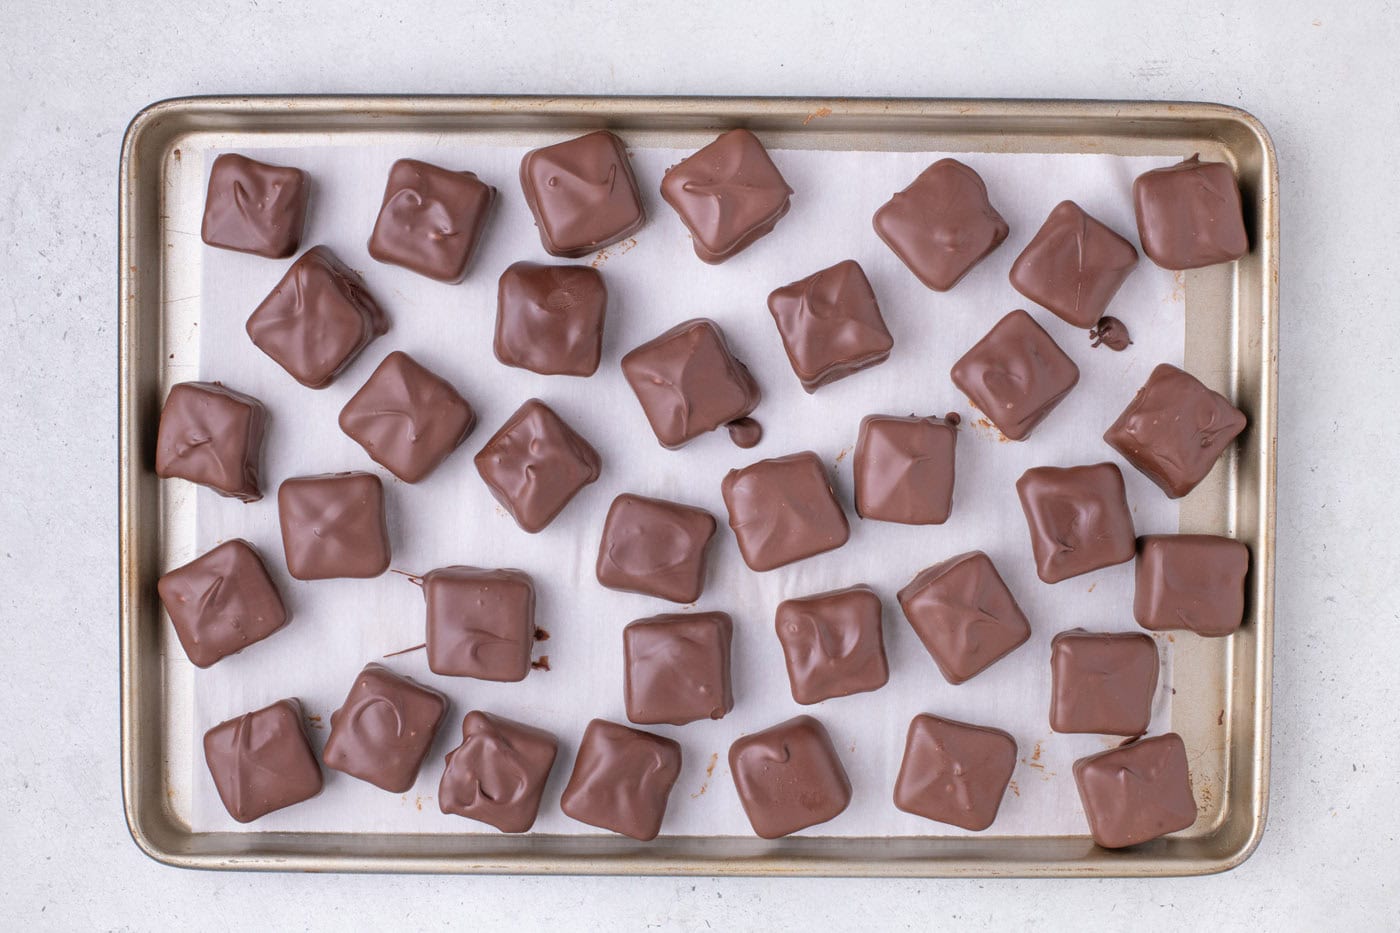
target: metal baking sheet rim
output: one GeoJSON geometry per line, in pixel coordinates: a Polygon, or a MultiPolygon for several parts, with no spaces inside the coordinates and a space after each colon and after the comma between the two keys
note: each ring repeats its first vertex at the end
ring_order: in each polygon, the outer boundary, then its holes
{"type": "Polygon", "coordinates": [[[291,96],[182,98],[153,103],[132,119],[122,146],[119,195],[119,516],[122,785],[127,825],[138,847],[158,862],[191,869],[448,873],[973,877],[1080,877],[1201,875],[1228,870],[1247,860],[1263,837],[1268,801],[1274,570],[1278,280],[1278,167],[1272,140],[1260,121],[1241,109],[1210,103],[932,99],[291,96]],[[651,845],[601,837],[381,836],[361,834],[192,834],[166,804],[166,755],[160,722],[165,690],[153,627],[140,625],[142,611],[152,611],[158,524],[141,520],[159,502],[148,466],[157,401],[142,393],[142,381],[162,372],[141,340],[162,318],[161,165],[177,138],[195,130],[307,131],[325,124],[346,129],[411,129],[427,121],[498,121],[503,129],[647,124],[657,129],[692,131],[741,123],[783,133],[923,134],[947,149],[1006,151],[1172,152],[1195,142],[1236,164],[1255,248],[1216,288],[1230,296],[1228,374],[1232,397],[1250,416],[1251,428],[1227,470],[1228,526],[1252,546],[1246,625],[1229,645],[1230,673],[1220,719],[1229,714],[1228,791],[1209,833],[1113,852],[1094,847],[1087,837],[800,838],[770,842],[730,837],[664,837],[651,845]]]}

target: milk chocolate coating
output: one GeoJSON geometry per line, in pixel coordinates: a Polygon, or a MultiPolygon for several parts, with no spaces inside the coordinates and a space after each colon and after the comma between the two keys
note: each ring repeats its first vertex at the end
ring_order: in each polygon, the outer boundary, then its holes
{"type": "Polygon", "coordinates": [[[610,132],[600,131],[529,152],[521,161],[520,180],[524,196],[538,227],[544,249],[554,256],[573,258],[584,256],[633,234],[645,223],[645,213],[623,142],[610,132]]]}
{"type": "Polygon", "coordinates": [[[494,497],[527,533],[537,533],[547,526],[582,488],[595,481],[600,474],[601,461],[595,450],[550,408],[538,399],[530,399],[519,408],[475,456],[475,466],[494,497]]]}
{"type": "Polygon", "coordinates": [[[377,476],[362,471],[291,478],[284,481],[278,490],[278,509],[286,562],[290,575],[301,580],[377,577],[387,570],[391,559],[382,484],[377,476]]]}
{"type": "Polygon", "coordinates": [[[886,684],[889,676],[881,623],[882,606],[878,595],[867,586],[859,585],[808,597],[788,599],[778,605],[775,616],[775,629],[783,650],[793,699],[799,704],[808,705],[830,699],[878,689],[886,684]]]}
{"type": "Polygon", "coordinates": [[[359,275],[339,261],[325,246],[316,246],[306,252],[293,263],[279,283],[250,316],[245,327],[254,344],[302,384],[316,389],[325,387],[358,356],[370,341],[388,331],[388,320],[364,286],[359,275]]]}
{"type": "Polygon", "coordinates": [[[1003,730],[969,724],[921,713],[911,720],[904,754],[894,790],[894,803],[899,809],[928,819],[974,831],[985,830],[993,824],[1016,764],[1017,748],[1014,738],[1003,730]]]}
{"type": "Polygon", "coordinates": [[[1155,631],[1187,630],[1204,636],[1219,637],[1233,634],[1243,622],[1246,577],[1250,561],[1248,546],[1229,538],[1208,535],[1177,534],[1139,537],[1135,575],[1134,618],[1143,628],[1155,631]]]}
{"type": "Polygon", "coordinates": [[[658,499],[625,494],[614,499],[606,517],[596,564],[596,576],[599,583],[608,588],[650,595],[680,603],[693,603],[700,597],[705,581],[707,548],[717,528],[715,518],[705,510],[658,499]]]}
{"type": "Polygon", "coordinates": [[[1173,499],[1186,495],[1207,476],[1217,459],[1246,426],[1246,416],[1223,396],[1211,390],[1193,376],[1169,364],[1160,364],[1153,370],[1145,384],[1104,435],[1104,440],[1173,499]]]}
{"type": "Polygon", "coordinates": [[[221,495],[252,503],[262,498],[259,482],[260,464],[267,412],[259,400],[216,383],[185,382],[173,385],[160,414],[154,470],[162,478],[180,478],[212,489],[221,495]]]}
{"type": "Polygon", "coordinates": [[[526,833],[536,820],[547,780],[556,758],[557,741],[553,735],[543,730],[479,711],[471,711],[465,716],[462,725],[463,742],[446,755],[446,766],[439,785],[439,806],[442,812],[481,821],[507,833],[526,833]]]}
{"type": "Polygon", "coordinates": [[[469,171],[453,171],[413,159],[400,159],[391,166],[380,211],[368,243],[368,253],[377,261],[398,265],[432,279],[454,284],[462,280],[480,243],[497,191],[469,171]]]}
{"type": "Polygon", "coordinates": [[[952,158],[936,161],[874,214],[874,230],[926,287],[946,292],[1006,239],[1010,228],[990,203],[984,182],[975,170],[952,158]]]}
{"type": "Polygon", "coordinates": [[[1077,628],[1056,634],[1051,643],[1052,690],[1049,725],[1056,732],[1138,736],[1147,731],[1159,672],[1158,652],[1153,638],[1141,633],[1093,633],[1077,628]]]}
{"type": "Polygon", "coordinates": [[[1078,759],[1074,766],[1075,779],[1094,843],[1105,848],[1123,848],[1191,827],[1196,822],[1197,808],[1192,791],[1184,743],[1178,734],[1168,733],[1078,759]]]}
{"type": "Polygon", "coordinates": [[[229,153],[216,158],[211,169],[200,236],[206,245],[277,259],[289,257],[297,252],[303,232],[310,189],[310,177],[300,169],[271,165],[229,153]]]}
{"type": "Polygon", "coordinates": [[[893,347],[893,341],[884,323],[872,287],[858,262],[846,260],[772,292],[768,299],[768,307],[776,323],[791,365],[808,394],[824,385],[885,361],[893,347]]]}
{"type": "Polygon", "coordinates": [[[717,139],[666,171],[661,184],[661,194],[691,232],[694,249],[699,259],[712,264],[723,262],[771,231],[789,209],[792,192],[758,138],[746,129],[734,129],[720,135],[717,139]]]}
{"type": "Polygon", "coordinates": [[[389,354],[340,412],[339,425],[344,432],[363,447],[370,457],[405,482],[414,483],[425,478],[465,440],[476,424],[476,414],[470,405],[450,384],[399,350],[389,354]]]}
{"type": "Polygon", "coordinates": [[[953,498],[957,428],[955,423],[936,417],[872,415],[862,418],[853,464],[856,511],[862,518],[916,525],[943,524],[950,516],[953,498]]]}
{"type": "Polygon", "coordinates": [[[319,795],[323,785],[322,773],[305,731],[301,705],[297,699],[283,699],[265,707],[228,720],[208,730],[203,739],[205,761],[226,810],[239,823],[248,823],[265,815],[319,795]]]}
{"type": "Polygon", "coordinates": [[[376,663],[369,663],[359,674],[342,707],[332,714],[330,732],[323,750],[323,759],[327,767],[340,771],[394,793],[403,793],[412,787],[446,712],[447,700],[441,693],[376,663]]]}
{"type": "Polygon", "coordinates": [[[508,267],[499,279],[496,326],[493,347],[496,358],[504,364],[546,375],[590,376],[599,368],[608,293],[600,272],[588,266],[542,264],[520,261],[508,267]]]}
{"type": "Polygon", "coordinates": [[[624,628],[624,695],[627,717],[632,723],[681,725],[703,719],[722,719],[734,706],[730,673],[730,653],[733,625],[731,617],[722,611],[690,614],[665,614],[632,622],[624,628]]]}
{"type": "Polygon", "coordinates": [[[1138,261],[1137,251],[1130,242],[1087,213],[1074,202],[1066,200],[1056,206],[1035,236],[1013,263],[1009,281],[1021,294],[1050,310],[1066,322],[1077,327],[1090,328],[1098,321],[1138,261]]]}
{"type": "Polygon", "coordinates": [[[1091,347],[1106,346],[1112,351],[1121,352],[1133,343],[1126,325],[1116,317],[1110,316],[1104,316],[1097,321],[1089,333],[1091,347]]]}
{"type": "Polygon", "coordinates": [[[207,668],[228,655],[234,654],[274,633],[287,623],[289,617],[279,593],[257,551],[246,541],[234,539],[221,544],[194,560],[161,576],[157,583],[157,590],[187,656],[198,667],[207,668]]]}
{"type": "Polygon", "coordinates": [[[1009,440],[1024,440],[1050,413],[1078,382],[1080,370],[1026,311],[1016,309],[1004,317],[952,366],[951,379],[1009,440]]]}
{"type": "Polygon", "coordinates": [[[957,555],[923,570],[898,592],[898,601],[907,620],[947,681],[956,686],[976,675],[1027,641],[1031,633],[1028,621],[989,557],[980,550],[957,555]]]}
{"type": "Polygon", "coordinates": [[[426,647],[429,669],[437,674],[504,682],[519,682],[529,673],[534,636],[535,590],[530,576],[515,569],[481,569],[463,566],[451,566],[433,570],[422,578],[422,589],[426,603],[426,647]]]}
{"type": "Polygon", "coordinates": [[[755,420],[747,416],[728,423],[726,427],[732,443],[742,449],[750,449],[758,445],[761,441],[763,434],[762,426],[755,420]]]}
{"type": "Polygon", "coordinates": [[[1135,534],[1121,474],[1117,466],[1109,462],[1068,468],[1042,467],[1028,469],[1018,480],[1016,486],[1027,522],[1038,575],[1045,583],[1053,583],[1132,559],[1135,553],[1135,534]]]}
{"type": "Polygon", "coordinates": [[[569,781],[561,797],[561,810],[573,819],[643,841],[650,841],[659,834],[670,794],[681,768],[681,746],[674,740],[595,718],[586,727],[569,781]]]}
{"type": "Polygon", "coordinates": [[[1177,165],[1146,172],[1135,180],[1133,188],[1135,210],[1140,239],[1145,253],[1159,266],[1174,270],[1190,269],[1236,260],[1247,254],[1249,247],[1238,184],[1231,166],[1218,162],[1202,162],[1194,155],[1177,165]]]}
{"type": "Polygon", "coordinates": [[[742,805],[755,833],[764,839],[775,839],[833,819],[846,809],[851,799],[851,784],[828,733],[822,724],[810,716],[800,715],[762,731],[742,736],[731,745],[728,756],[730,768],[742,805]]]}
{"type": "Polygon", "coordinates": [[[718,324],[708,319],[689,319],[627,353],[621,360],[622,370],[661,445],[674,450],[691,440],[730,422],[747,417],[758,405],[762,395],[748,369],[734,357],[718,324]]]}
{"type": "Polygon", "coordinates": [[[771,570],[839,547],[849,538],[849,526],[844,512],[831,487],[825,467],[815,453],[805,452],[759,461],[741,469],[729,471],[722,482],[722,494],[727,507],[729,524],[735,535],[745,563],[755,571],[771,570]]]}

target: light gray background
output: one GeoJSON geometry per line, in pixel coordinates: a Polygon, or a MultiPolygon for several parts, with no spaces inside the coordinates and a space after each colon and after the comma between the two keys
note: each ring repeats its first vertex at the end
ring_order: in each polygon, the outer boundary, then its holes
{"type": "Polygon", "coordinates": [[[1398,628],[1397,466],[1400,228],[1395,149],[1400,119],[1394,96],[1400,13],[1395,3],[1161,3],[1135,10],[1116,3],[754,3],[676,7],[622,3],[397,3],[305,2],[68,4],[7,0],[0,15],[0,410],[0,672],[7,693],[0,719],[0,915],[17,928],[372,928],[466,926],[484,930],[665,927],[726,930],[793,924],[821,929],[1040,926],[1329,928],[1394,924],[1397,904],[1398,628]],[[1168,881],[928,881],[350,877],[186,873],[153,864],[130,843],[122,817],[118,765],[115,412],[116,182],[120,139],[128,118],[150,100],[189,93],[422,92],[987,96],[1214,100],[1246,107],[1272,131],[1281,159],[1283,217],[1278,560],[1272,811],[1264,841],[1254,858],[1226,876],[1168,881]]]}

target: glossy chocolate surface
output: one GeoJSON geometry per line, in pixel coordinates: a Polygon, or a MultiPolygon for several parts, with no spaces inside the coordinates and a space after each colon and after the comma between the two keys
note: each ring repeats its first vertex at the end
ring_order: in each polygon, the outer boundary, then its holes
{"type": "Polygon", "coordinates": [[[498,286],[497,316],[493,348],[496,358],[504,364],[546,375],[590,376],[597,370],[601,357],[604,325],[608,295],[601,272],[588,266],[516,262],[501,274],[498,286]]]}
{"type": "Polygon", "coordinates": [[[1079,368],[1027,312],[1016,309],[1005,316],[951,367],[951,379],[1009,440],[1024,440],[1079,381],[1079,368]]]}
{"type": "Polygon", "coordinates": [[[962,684],[1023,644],[1031,635],[1028,621],[989,557],[981,551],[972,551],[945,560],[921,571],[897,595],[904,615],[945,678],[950,684],[962,684]]]}
{"type": "Polygon", "coordinates": [[[1129,332],[1125,324],[1117,318],[1112,316],[1104,316],[1098,320],[1090,330],[1089,335],[1092,347],[1106,346],[1112,351],[1121,352],[1133,343],[1129,332]]]}
{"type": "Polygon", "coordinates": [[[681,746],[674,740],[600,719],[593,719],[586,728],[569,781],[561,797],[561,810],[573,819],[643,841],[654,839],[659,834],[671,790],[681,770],[681,746]]]}
{"type": "Polygon", "coordinates": [[[221,495],[252,503],[262,498],[259,481],[262,446],[267,418],[266,408],[259,400],[216,383],[185,382],[172,386],[161,412],[156,446],[155,469],[158,477],[178,478],[209,487],[221,495]]]}
{"type": "Polygon", "coordinates": [[[441,693],[372,662],[360,672],[342,707],[332,714],[330,732],[323,751],[323,759],[327,767],[340,771],[394,793],[403,793],[412,787],[447,710],[447,700],[441,693]]]}
{"type": "Polygon", "coordinates": [[[1016,487],[1027,522],[1038,575],[1045,583],[1054,583],[1095,570],[1131,560],[1135,553],[1135,533],[1121,473],[1116,465],[1108,463],[1065,468],[1047,467],[1030,468],[1017,480],[1016,487]]]}
{"type": "Polygon", "coordinates": [[[608,588],[650,595],[680,603],[693,603],[700,597],[705,582],[707,548],[717,529],[715,518],[706,510],[658,499],[623,493],[615,499],[609,509],[602,534],[596,564],[596,576],[599,583],[608,588]]]}
{"type": "Polygon", "coordinates": [[[529,831],[537,818],[545,786],[556,757],[557,741],[553,735],[543,730],[479,711],[471,711],[465,716],[462,725],[462,743],[447,754],[445,768],[439,786],[438,800],[441,811],[484,822],[504,832],[519,833],[529,831]]]}
{"type": "Polygon", "coordinates": [[[911,720],[904,754],[894,790],[894,802],[899,809],[928,819],[974,831],[985,830],[993,824],[1016,764],[1017,746],[1012,736],[999,729],[974,725],[920,713],[911,720]]]}
{"type": "Polygon", "coordinates": [[[812,393],[819,387],[885,361],[894,344],[882,318],[874,292],[863,270],[856,261],[846,260],[774,291],[768,296],[768,307],[775,321],[791,365],[806,391],[812,393]]]}
{"type": "Polygon", "coordinates": [[[955,451],[958,432],[956,423],[939,417],[871,415],[862,419],[853,464],[856,512],[861,518],[915,525],[933,525],[945,523],[951,513],[955,471],[955,451]]]}
{"type": "Polygon", "coordinates": [[[1013,263],[1010,273],[1011,285],[1024,296],[1050,310],[1069,324],[1085,328],[1093,327],[1138,262],[1137,251],[1129,241],[1087,213],[1074,202],[1066,200],[1056,206],[1035,236],[1013,263]]]}
{"type": "Polygon", "coordinates": [[[1159,364],[1151,373],[1148,380],[1104,435],[1104,440],[1173,499],[1186,495],[1207,476],[1218,458],[1246,426],[1246,417],[1223,396],[1207,388],[1193,376],[1169,364],[1159,364]]]}
{"type": "Polygon", "coordinates": [[[878,689],[887,683],[889,674],[881,624],[882,608],[879,596],[867,586],[859,585],[806,597],[788,599],[778,605],[775,615],[775,629],[783,650],[793,699],[799,704],[808,705],[830,699],[878,689]]]}
{"type": "Polygon", "coordinates": [[[374,338],[388,332],[388,319],[366,289],[360,276],[342,263],[323,245],[307,251],[291,265],[280,282],[249,317],[246,328],[252,342],[302,384],[310,388],[325,388],[374,338]]]}
{"type": "Polygon", "coordinates": [[[840,547],[849,537],[848,521],[832,488],[824,465],[814,452],[805,452],[759,461],[743,468],[729,471],[722,482],[722,494],[727,508],[729,524],[735,535],[745,563],[755,571],[771,570],[840,547]]]}
{"type": "Polygon", "coordinates": [[[201,229],[202,240],[206,245],[273,258],[285,258],[294,255],[299,247],[304,228],[310,189],[310,178],[303,170],[260,162],[229,152],[216,158],[211,169],[201,229]]]}
{"type": "Polygon", "coordinates": [[[1167,733],[1079,759],[1074,766],[1074,774],[1092,837],[1097,845],[1107,848],[1124,848],[1191,827],[1196,821],[1197,807],[1193,796],[1184,742],[1176,733],[1167,733]]]}
{"type": "Polygon", "coordinates": [[[376,577],[387,570],[391,559],[382,484],[377,476],[361,471],[290,478],[282,483],[277,494],[281,533],[288,570],[293,577],[302,580],[376,577]]]}
{"type": "Polygon", "coordinates": [[[933,164],[874,214],[874,230],[926,287],[946,292],[1006,239],[1010,228],[990,203],[984,182],[975,170],[955,159],[943,159],[933,164]]]}
{"type": "Polygon", "coordinates": [[[301,705],[297,699],[284,699],[216,725],[205,733],[203,743],[206,764],[226,810],[239,823],[248,823],[265,815],[319,795],[323,785],[322,773],[305,731],[301,705]]]}
{"type": "Polygon", "coordinates": [[[695,254],[707,263],[719,263],[741,251],[772,230],[789,209],[792,192],[758,138],[747,129],[734,129],[720,135],[716,140],[667,170],[660,186],[661,194],[691,232],[695,254]]]}
{"type": "Polygon", "coordinates": [[[1146,172],[1135,180],[1133,190],[1139,236],[1145,252],[1157,265],[1174,270],[1190,269],[1240,259],[1249,249],[1238,182],[1228,163],[1202,162],[1194,155],[1180,164],[1146,172]]]}
{"type": "Polygon", "coordinates": [[[1153,638],[1141,633],[1097,633],[1074,629],[1056,634],[1051,643],[1052,690],[1050,712],[1051,730],[1062,733],[1091,733],[1127,736],[1139,736],[1147,731],[1159,672],[1158,652],[1153,638]]]}
{"type": "Polygon", "coordinates": [[[519,408],[475,456],[475,466],[494,497],[526,532],[537,533],[547,526],[580,490],[597,479],[601,469],[601,461],[595,450],[550,408],[538,399],[530,399],[519,408]]]}
{"type": "Polygon", "coordinates": [[[246,541],[234,538],[219,545],[192,561],[161,576],[157,583],[157,590],[187,656],[197,667],[204,668],[269,636],[284,626],[289,618],[282,599],[258,552],[246,541]]]}
{"type": "Polygon", "coordinates": [[[731,772],[742,804],[755,833],[765,839],[778,838],[833,819],[845,810],[851,800],[851,784],[828,733],[822,724],[811,716],[800,715],[762,731],[742,736],[731,745],[728,757],[731,772]]]}
{"type": "Polygon", "coordinates": [[[462,566],[451,566],[433,570],[421,579],[426,606],[426,647],[429,669],[437,674],[507,682],[521,681],[529,673],[534,640],[535,590],[530,576],[515,569],[484,569],[462,566]]]}
{"type": "Polygon", "coordinates": [[[497,191],[469,171],[453,171],[413,159],[400,159],[391,167],[381,208],[368,243],[369,255],[380,262],[395,264],[432,279],[450,283],[461,282],[480,243],[497,191]]]}
{"type": "Polygon", "coordinates": [[[1209,535],[1177,534],[1139,537],[1135,575],[1134,618],[1143,628],[1155,631],[1187,630],[1204,636],[1219,637],[1233,634],[1243,622],[1246,579],[1250,562],[1249,548],[1244,544],[1229,538],[1209,535]]]}
{"type": "Polygon", "coordinates": [[[579,258],[635,233],[646,221],[639,190],[623,142],[610,132],[599,131],[526,153],[520,168],[520,181],[524,196],[538,227],[544,249],[553,256],[579,258]]]}
{"type": "Polygon", "coordinates": [[[632,622],[624,628],[624,697],[628,720],[634,723],[681,725],[703,719],[722,719],[734,706],[730,673],[730,652],[733,624],[729,614],[718,612],[686,614],[666,614],[632,622]]]}

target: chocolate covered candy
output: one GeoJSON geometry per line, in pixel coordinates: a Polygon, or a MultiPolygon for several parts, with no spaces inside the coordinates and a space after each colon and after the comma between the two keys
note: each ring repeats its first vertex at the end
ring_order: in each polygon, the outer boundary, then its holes
{"type": "Polygon", "coordinates": [[[198,667],[205,668],[269,636],[284,626],[289,618],[280,595],[257,551],[244,540],[234,539],[221,544],[194,560],[161,576],[157,583],[157,590],[187,657],[198,667]]]}
{"type": "Polygon", "coordinates": [[[792,367],[807,392],[811,393],[821,386],[883,362],[888,358],[893,342],[883,320],[872,287],[858,262],[846,260],[774,291],[768,296],[768,307],[776,324],[792,367]]]}
{"type": "Polygon", "coordinates": [[[438,798],[440,811],[484,822],[506,833],[526,833],[536,820],[547,779],[556,759],[557,741],[554,736],[543,730],[479,711],[472,711],[465,716],[462,725],[462,743],[447,754],[445,768],[440,782],[438,798]]]}
{"type": "Polygon", "coordinates": [[[1017,480],[1016,487],[1027,522],[1038,575],[1045,583],[1053,583],[1132,559],[1135,553],[1135,533],[1121,473],[1116,465],[1108,463],[1066,468],[1040,467],[1029,469],[1017,480]]]}
{"type": "Polygon", "coordinates": [[[759,461],[746,467],[728,472],[722,482],[722,494],[727,508],[729,524],[735,535],[745,563],[755,571],[769,570],[840,547],[849,537],[848,522],[831,486],[824,466],[815,453],[808,451],[781,457],[759,461]]]}
{"type": "Polygon", "coordinates": [[[599,131],[529,152],[521,161],[520,180],[525,199],[534,217],[545,250],[556,257],[578,258],[635,233],[645,223],[645,213],[623,142],[610,132],[599,131]]]}
{"type": "Polygon", "coordinates": [[[508,682],[520,681],[529,673],[534,636],[535,589],[529,575],[514,569],[482,569],[460,565],[434,569],[421,579],[426,606],[426,647],[429,669],[438,674],[508,682]]]}
{"type": "Polygon", "coordinates": [[[1196,822],[1197,808],[1193,795],[1184,743],[1178,734],[1168,733],[1078,759],[1072,768],[1094,843],[1106,848],[1123,848],[1191,827],[1196,822]]]}
{"type": "Polygon", "coordinates": [[[360,672],[342,707],[332,714],[330,732],[323,750],[323,759],[327,767],[340,771],[394,793],[404,793],[412,787],[447,709],[447,699],[439,692],[400,675],[379,664],[370,663],[360,672]]]}
{"type": "Polygon", "coordinates": [[[691,233],[696,255],[712,265],[728,259],[771,231],[789,209],[792,192],[757,137],[746,129],[732,129],[668,170],[661,183],[661,193],[691,233]]]}
{"type": "Polygon", "coordinates": [[[955,159],[943,159],[933,164],[874,214],[874,230],[926,287],[944,292],[954,287],[971,269],[1005,240],[1010,230],[1002,217],[991,205],[984,182],[977,172],[955,159]]]}
{"type": "Polygon", "coordinates": [[[580,490],[598,479],[602,463],[595,450],[550,408],[538,399],[530,399],[518,409],[476,455],[475,466],[494,497],[526,532],[537,533],[547,526],[580,490]]]}
{"type": "Polygon", "coordinates": [[[382,484],[377,476],[362,471],[289,478],[279,486],[278,504],[281,533],[288,570],[293,577],[302,580],[375,577],[387,570],[391,559],[382,484]]]}
{"type": "Polygon", "coordinates": [[[663,500],[627,494],[616,497],[609,509],[600,542],[595,571],[598,582],[607,588],[650,595],[680,603],[694,603],[704,588],[707,548],[717,527],[714,517],[705,510],[663,500]]]}
{"type": "Polygon", "coordinates": [[[1133,190],[1137,224],[1144,251],[1157,265],[1174,270],[1191,269],[1239,259],[1249,251],[1238,184],[1230,165],[1219,162],[1201,162],[1196,154],[1179,164],[1146,172],[1135,180],[1133,190]]]}
{"type": "Polygon", "coordinates": [[[1187,630],[1205,636],[1218,637],[1233,634],[1243,622],[1245,585],[1250,560],[1248,546],[1229,538],[1209,535],[1147,535],[1138,539],[1135,572],[1134,616],[1139,625],[1153,631],[1187,630]]]}
{"type": "Polygon", "coordinates": [[[252,503],[262,498],[259,482],[261,454],[267,416],[266,409],[259,400],[216,383],[185,382],[173,385],[160,414],[154,469],[159,477],[180,478],[212,489],[221,495],[252,503]]]}
{"type": "Polygon", "coordinates": [[[289,258],[298,250],[304,227],[310,188],[309,176],[303,170],[259,162],[240,155],[229,153],[216,158],[211,169],[201,229],[201,238],[206,245],[273,258],[289,258]]]}
{"type": "Polygon", "coordinates": [[[775,629],[783,650],[792,696],[797,703],[807,705],[830,699],[878,689],[887,683],[889,675],[881,624],[882,605],[878,595],[867,586],[860,585],[807,597],[788,599],[779,604],[775,616],[775,629]]]}
{"type": "Polygon", "coordinates": [[[1078,382],[1080,370],[1025,310],[1015,310],[1005,316],[951,367],[951,379],[1009,440],[1024,440],[1078,382]]]}
{"type": "Polygon", "coordinates": [[[1066,200],[1056,206],[1035,236],[1013,263],[1009,281],[1021,294],[1047,308],[1071,325],[1090,329],[1103,316],[1107,307],[1138,261],[1137,251],[1130,242],[1087,213],[1074,202],[1066,200]]]}
{"type": "Polygon", "coordinates": [[[1246,417],[1223,396],[1207,388],[1193,376],[1169,364],[1157,365],[1148,380],[1104,435],[1104,440],[1173,499],[1186,495],[1207,476],[1217,459],[1246,426],[1246,417]]]}
{"type": "Polygon", "coordinates": [[[731,745],[728,756],[730,768],[742,805],[755,833],[764,839],[775,839],[830,820],[845,810],[851,800],[851,784],[826,729],[813,717],[801,715],[759,732],[742,736],[731,745]]]}
{"type": "Polygon", "coordinates": [[[591,376],[597,369],[600,361],[608,292],[600,272],[588,266],[557,265],[517,262],[508,267],[500,276],[493,351],[497,359],[504,364],[546,375],[591,376]]]}
{"type": "Polygon", "coordinates": [[[909,416],[870,415],[861,420],[853,467],[856,511],[862,518],[916,525],[942,524],[949,518],[952,505],[955,469],[955,450],[958,432],[956,415],[948,418],[909,416]]]}
{"type": "Polygon", "coordinates": [[[1052,686],[1050,721],[1052,730],[1062,733],[1092,733],[1128,736],[1142,735],[1148,729],[1159,670],[1158,652],[1152,637],[1139,633],[1093,633],[1078,628],[1056,634],[1052,641],[1052,686]]]}
{"type": "Polygon", "coordinates": [[[319,794],[323,786],[322,773],[305,731],[301,705],[297,699],[282,699],[268,706],[225,721],[207,731],[203,739],[205,761],[225,809],[237,822],[248,823],[269,813],[309,799],[319,794]]]}
{"type": "Polygon", "coordinates": [[[979,550],[949,558],[920,572],[898,594],[898,601],[907,620],[947,681],[955,686],[971,678],[1027,641],[1030,635],[1029,623],[989,557],[979,550]]]}
{"type": "Polygon", "coordinates": [[[681,725],[703,719],[720,719],[734,707],[729,666],[733,624],[729,615],[719,612],[687,614],[666,614],[632,622],[624,628],[624,696],[628,720],[634,723],[681,725]]]}
{"type": "Polygon", "coordinates": [[[1012,736],[1002,730],[969,724],[921,713],[911,720],[904,754],[894,790],[894,802],[899,809],[928,819],[974,831],[985,830],[993,824],[1016,764],[1017,746],[1012,736]]]}
{"type": "Polygon", "coordinates": [[[461,282],[478,247],[496,195],[496,189],[482,181],[471,171],[454,171],[412,159],[400,159],[391,166],[379,215],[368,243],[368,253],[378,261],[397,265],[433,279],[449,283],[461,282]]]}
{"type": "Polygon", "coordinates": [[[649,841],[659,835],[670,793],[681,769],[681,746],[674,740],[595,718],[586,727],[570,778],[560,800],[561,810],[573,819],[643,841],[649,841]]]}

